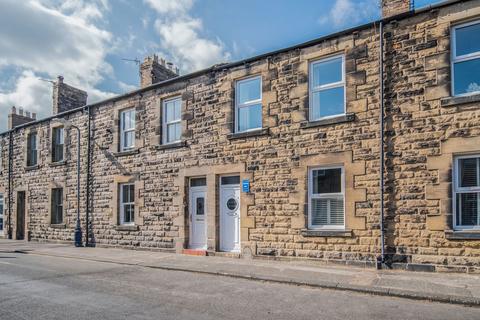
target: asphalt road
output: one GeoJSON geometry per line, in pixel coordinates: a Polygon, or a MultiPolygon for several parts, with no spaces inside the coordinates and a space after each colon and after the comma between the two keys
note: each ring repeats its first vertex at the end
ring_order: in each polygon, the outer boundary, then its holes
{"type": "Polygon", "coordinates": [[[183,272],[161,270],[81,260],[33,255],[0,253],[0,319],[196,319],[353,319],[357,320],[368,319],[436,319],[480,319],[480,308],[426,302],[337,291],[276,284],[183,272]]]}

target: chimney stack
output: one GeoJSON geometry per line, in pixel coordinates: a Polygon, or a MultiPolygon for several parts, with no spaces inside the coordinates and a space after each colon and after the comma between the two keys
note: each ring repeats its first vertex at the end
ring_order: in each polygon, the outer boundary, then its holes
{"type": "Polygon", "coordinates": [[[81,107],[86,105],[87,101],[87,93],[84,91],[73,87],[63,82],[64,79],[63,76],[59,76],[53,87],[53,113],[54,115],[70,110],[81,107]]]}
{"type": "Polygon", "coordinates": [[[381,1],[382,11],[382,17],[385,18],[391,17],[400,14],[408,12],[414,9],[413,6],[413,0],[383,0],[381,1]]]}
{"type": "Polygon", "coordinates": [[[18,113],[16,107],[12,106],[10,114],[8,116],[8,128],[9,130],[26,123],[32,122],[36,120],[36,113],[32,113],[31,116],[29,111],[26,111],[24,116],[24,111],[22,107],[19,108],[18,113]]]}
{"type": "Polygon", "coordinates": [[[177,77],[179,75],[179,71],[178,67],[175,67],[172,62],[167,62],[163,59],[159,59],[157,55],[154,54],[153,56],[147,56],[144,61],[140,66],[140,82],[141,88],[143,88],[158,82],[164,81],[173,78],[177,77]]]}

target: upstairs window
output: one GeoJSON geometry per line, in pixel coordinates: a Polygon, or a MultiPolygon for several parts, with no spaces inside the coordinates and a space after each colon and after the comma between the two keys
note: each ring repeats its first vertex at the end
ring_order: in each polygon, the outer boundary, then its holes
{"type": "Polygon", "coordinates": [[[63,222],[63,189],[61,188],[54,188],[53,190],[52,188],[51,199],[51,224],[62,224],[63,222]]]}
{"type": "Polygon", "coordinates": [[[119,220],[121,225],[133,225],[134,223],[135,195],[135,191],[134,184],[119,184],[119,200],[120,204],[119,209],[120,210],[119,215],[119,220]]]}
{"type": "Polygon", "coordinates": [[[343,167],[327,167],[325,168],[314,168],[309,171],[309,215],[308,227],[311,229],[344,229],[344,178],[343,167]]]}
{"type": "Polygon", "coordinates": [[[52,134],[52,162],[60,162],[64,160],[64,128],[62,127],[58,127],[53,129],[52,134]]]}
{"type": "MultiPolygon", "coordinates": [[[[27,159],[27,167],[36,166],[38,161],[37,157],[38,153],[37,148],[37,133],[33,132],[27,136],[27,155],[26,153],[27,159]]],[[[62,152],[63,154],[63,149],[62,152]]]]}
{"type": "Polygon", "coordinates": [[[310,103],[309,101],[310,108],[309,117],[310,121],[314,121],[343,114],[345,113],[345,87],[344,64],[344,55],[336,56],[312,62],[310,65],[310,77],[309,81],[310,87],[310,103]]]}
{"type": "Polygon", "coordinates": [[[182,129],[181,124],[181,97],[171,99],[163,101],[163,113],[162,117],[163,121],[162,127],[163,129],[163,144],[166,144],[178,142],[181,140],[182,129]]]}
{"type": "Polygon", "coordinates": [[[262,81],[260,76],[237,81],[236,86],[236,92],[235,115],[236,123],[235,132],[243,132],[250,131],[262,128],[262,81]]]}
{"type": "Polygon", "coordinates": [[[120,151],[129,151],[135,147],[135,110],[136,109],[133,108],[122,111],[120,115],[120,151]]]}
{"type": "Polygon", "coordinates": [[[455,159],[454,176],[454,206],[455,210],[454,219],[454,229],[480,229],[480,155],[475,155],[473,156],[460,156],[455,159]]]}
{"type": "Polygon", "coordinates": [[[452,91],[454,96],[462,96],[480,93],[480,21],[476,21],[460,25],[453,27],[452,32],[452,91]]]}

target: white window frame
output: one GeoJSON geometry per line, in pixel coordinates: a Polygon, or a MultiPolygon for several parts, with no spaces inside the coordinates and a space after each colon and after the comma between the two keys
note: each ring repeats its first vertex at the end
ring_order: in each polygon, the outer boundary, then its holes
{"type": "Polygon", "coordinates": [[[129,151],[135,148],[135,142],[136,120],[136,112],[135,108],[127,108],[129,109],[125,109],[120,112],[120,150],[121,152],[125,151],[129,151]],[[133,116],[134,122],[133,128],[127,129],[125,129],[125,114],[129,112],[133,112],[133,116]],[[125,146],[125,133],[129,133],[127,132],[134,132],[134,137],[132,141],[132,145],[128,146],[125,146]]]}
{"type": "MultiPolygon", "coordinates": [[[[454,230],[480,230],[480,212],[477,213],[477,221],[478,225],[474,226],[468,226],[458,225],[457,216],[457,194],[466,193],[480,193],[480,186],[476,187],[460,187],[459,185],[460,181],[459,176],[460,168],[459,164],[459,160],[463,159],[480,158],[480,154],[473,154],[469,155],[457,156],[454,159],[454,164],[453,185],[454,183],[452,200],[453,206],[453,226],[454,230]]],[[[480,174],[479,161],[477,161],[477,178],[480,183],[480,174]]],[[[477,210],[480,210],[480,195],[477,199],[477,210]]]]}
{"type": "MultiPolygon", "coordinates": [[[[181,96],[176,96],[162,101],[162,144],[166,145],[176,143],[181,141],[181,135],[179,139],[172,141],[168,141],[168,125],[176,124],[180,123],[180,127],[181,125],[182,112],[180,109],[180,118],[169,122],[167,122],[166,115],[166,107],[167,103],[177,100],[180,100],[180,104],[182,103],[182,99],[181,96]]],[[[183,128],[181,128],[181,131],[183,131],[183,128]]]]}
{"type": "Polygon", "coordinates": [[[244,79],[237,80],[235,86],[235,133],[240,133],[261,130],[263,127],[263,107],[262,100],[263,102],[262,78],[259,74],[258,76],[249,77],[244,79]],[[245,130],[240,130],[239,127],[240,123],[239,114],[239,110],[242,108],[246,108],[260,104],[262,109],[261,116],[261,127],[252,128],[245,130]],[[239,102],[240,93],[239,95],[240,89],[240,84],[251,81],[258,79],[260,83],[259,82],[260,88],[260,95],[259,99],[248,101],[244,103],[239,102]]]}
{"type": "Polygon", "coordinates": [[[135,184],[133,183],[120,183],[122,184],[118,184],[119,200],[119,224],[128,226],[131,225],[135,225],[135,184]],[[124,202],[123,187],[126,186],[133,186],[134,190],[134,197],[133,202],[124,202]],[[125,206],[127,205],[133,205],[134,210],[133,215],[133,221],[129,222],[125,222],[125,206]]]}
{"type": "Polygon", "coordinates": [[[4,231],[5,223],[4,217],[5,201],[4,194],[2,193],[0,193],[0,203],[1,207],[0,214],[0,218],[1,216],[3,220],[2,223],[2,228],[0,228],[0,235],[3,235],[4,231]]]}
{"type": "Polygon", "coordinates": [[[456,63],[459,63],[472,60],[480,59],[480,51],[460,56],[456,56],[456,30],[461,28],[466,27],[473,25],[480,24],[480,20],[476,20],[465,23],[453,26],[451,30],[451,90],[452,96],[468,96],[480,94],[480,91],[470,92],[471,93],[466,93],[455,95],[455,77],[454,68],[456,63]]]}
{"type": "Polygon", "coordinates": [[[315,230],[344,230],[346,221],[345,202],[345,174],[343,165],[333,165],[331,166],[322,166],[312,167],[308,169],[308,229],[315,230]],[[343,225],[312,225],[312,199],[330,199],[336,197],[338,198],[343,197],[343,203],[344,213],[343,225]],[[313,194],[313,171],[318,170],[328,170],[331,169],[341,169],[341,193],[333,193],[313,194]]]}
{"type": "Polygon", "coordinates": [[[311,61],[309,65],[309,121],[315,121],[332,118],[338,117],[346,114],[346,102],[345,67],[345,55],[343,54],[336,55],[311,61]],[[314,93],[334,88],[344,88],[343,113],[322,117],[316,118],[312,118],[313,112],[313,97],[314,93]],[[337,59],[342,58],[342,77],[341,81],[331,83],[314,87],[313,80],[314,74],[313,70],[315,65],[337,59]]]}

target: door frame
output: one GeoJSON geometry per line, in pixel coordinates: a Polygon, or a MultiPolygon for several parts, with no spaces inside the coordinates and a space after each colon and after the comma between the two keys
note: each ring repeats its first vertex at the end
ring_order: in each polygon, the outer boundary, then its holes
{"type": "Polygon", "coordinates": [[[191,187],[190,184],[192,179],[201,178],[207,178],[205,177],[192,177],[188,179],[188,210],[189,232],[189,237],[187,246],[189,249],[200,250],[206,250],[208,246],[208,196],[207,198],[208,189],[207,184],[203,186],[199,186],[191,187]],[[192,242],[193,238],[194,226],[193,228],[194,223],[193,218],[193,194],[196,192],[203,192],[205,201],[204,206],[204,224],[205,242],[203,246],[195,246],[192,242]]]}
{"type": "Polygon", "coordinates": [[[218,247],[220,252],[241,253],[241,241],[242,243],[241,234],[241,177],[241,173],[234,173],[230,174],[219,175],[219,185],[218,204],[217,202],[219,217],[219,231],[218,235],[219,235],[218,247]],[[223,188],[225,185],[228,189],[228,186],[234,186],[239,190],[238,207],[238,250],[225,250],[222,247],[222,227],[224,223],[223,219],[224,220],[222,212],[222,200],[224,191],[223,188]],[[237,175],[239,178],[239,184],[222,184],[222,178],[227,177],[236,177],[237,175]]]}

